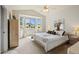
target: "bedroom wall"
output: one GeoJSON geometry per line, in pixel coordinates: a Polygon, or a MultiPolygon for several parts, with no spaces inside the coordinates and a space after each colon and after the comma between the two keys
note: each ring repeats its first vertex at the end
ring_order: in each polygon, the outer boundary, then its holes
{"type": "Polygon", "coordinates": [[[1,24],[0,22],[1,26],[0,30],[1,28],[1,34],[0,32],[1,36],[1,52],[6,52],[8,49],[8,33],[7,35],[8,31],[7,33],[8,29],[6,28],[8,28],[8,24],[7,21],[8,23],[7,18],[7,11],[5,7],[3,6],[1,6],[1,24]]]}
{"type": "Polygon", "coordinates": [[[45,21],[46,17],[45,16],[36,11],[32,10],[13,10],[12,13],[14,16],[15,14],[18,19],[19,17],[19,15],[27,15],[32,16],[41,17],[42,19],[42,31],[45,31],[46,29],[46,19],[45,21]]]}
{"type": "Polygon", "coordinates": [[[79,26],[79,6],[63,6],[62,8],[61,6],[58,8],[54,10],[50,9],[50,12],[48,13],[47,21],[46,21],[46,28],[48,31],[49,29],[51,30],[55,28],[53,27],[53,22],[54,22],[54,20],[59,19],[61,18],[64,19],[65,22],[65,29],[67,32],[72,32],[74,30],[74,27],[79,26]],[[61,7],[61,8],[60,8],[61,7]]]}
{"type": "Polygon", "coordinates": [[[0,54],[1,52],[1,5],[0,7],[0,54]]]}
{"type": "MultiPolygon", "coordinates": [[[[11,9],[16,10],[30,10],[28,9],[33,10],[34,10],[38,12],[40,14],[46,16],[46,26],[45,25],[43,27],[45,28],[46,27],[46,30],[46,31],[51,30],[55,29],[54,28],[53,24],[54,20],[61,18],[64,19],[65,23],[65,30],[69,32],[72,32],[73,31],[73,27],[78,26],[79,24],[78,25],[79,20],[77,19],[79,19],[78,14],[79,16],[79,6],[75,5],[76,6],[72,5],[71,6],[69,5],[52,5],[48,6],[49,11],[45,13],[42,11],[44,6],[42,4],[41,6],[37,5],[32,5],[28,6],[30,5],[27,5],[23,6],[25,5],[21,6],[22,5],[18,6],[14,5],[16,6],[6,6],[7,8],[13,10],[11,9]]],[[[29,12],[26,12],[26,14],[29,14],[29,12]]],[[[35,14],[30,14],[33,15],[35,14]]],[[[32,13],[33,13],[33,12],[32,11],[32,13]]],[[[37,15],[36,14],[36,16],[37,16],[37,15]]]]}

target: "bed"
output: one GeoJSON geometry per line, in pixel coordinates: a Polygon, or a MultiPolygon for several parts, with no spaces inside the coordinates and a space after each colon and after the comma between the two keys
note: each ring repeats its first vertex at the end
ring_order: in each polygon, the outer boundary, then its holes
{"type": "Polygon", "coordinates": [[[54,35],[46,33],[35,33],[33,36],[35,42],[36,42],[42,46],[46,52],[47,52],[52,49],[62,44],[63,43],[64,43],[69,40],[68,37],[69,36],[66,36],[54,35]]]}

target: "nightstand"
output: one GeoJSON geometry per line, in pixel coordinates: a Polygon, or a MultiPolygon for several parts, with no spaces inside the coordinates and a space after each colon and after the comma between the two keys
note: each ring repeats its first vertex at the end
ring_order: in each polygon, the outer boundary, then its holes
{"type": "Polygon", "coordinates": [[[69,43],[72,45],[79,41],[79,37],[75,35],[71,34],[67,35],[69,36],[69,43]]]}

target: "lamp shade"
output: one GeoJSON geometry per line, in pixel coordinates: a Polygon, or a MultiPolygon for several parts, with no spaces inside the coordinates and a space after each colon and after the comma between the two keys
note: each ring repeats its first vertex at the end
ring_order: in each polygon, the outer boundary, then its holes
{"type": "Polygon", "coordinates": [[[75,35],[79,36],[79,27],[75,27],[75,35]]]}
{"type": "Polygon", "coordinates": [[[77,27],[76,26],[75,31],[79,31],[79,27],[77,27]]]}

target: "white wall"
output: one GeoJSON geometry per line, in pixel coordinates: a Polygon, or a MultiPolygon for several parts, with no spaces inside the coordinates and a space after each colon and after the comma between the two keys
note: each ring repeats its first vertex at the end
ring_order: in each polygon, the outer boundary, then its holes
{"type": "Polygon", "coordinates": [[[46,31],[46,20],[45,13],[43,13],[43,7],[45,6],[41,5],[7,5],[4,7],[6,7],[8,11],[12,13],[11,11],[14,10],[13,13],[16,14],[20,14],[29,15],[33,16],[42,17],[43,23],[43,31],[46,31]]]}
{"type": "Polygon", "coordinates": [[[34,10],[13,10],[12,13],[13,15],[17,15],[16,16],[19,20],[18,16],[19,18],[19,15],[26,15],[39,17],[42,19],[42,31],[46,31],[46,17],[38,12],[34,10]]]}
{"type": "Polygon", "coordinates": [[[68,32],[72,32],[74,29],[74,27],[79,26],[79,6],[62,6],[64,7],[59,8],[61,7],[57,8],[59,9],[53,10],[50,9],[50,13],[49,11],[46,24],[46,26],[50,26],[45,29],[49,30],[48,29],[52,30],[53,28],[53,21],[60,18],[63,18],[65,22],[65,30],[68,32]],[[66,8],[65,9],[65,7],[66,7],[66,8]]]}
{"type": "Polygon", "coordinates": [[[47,30],[52,30],[53,28],[53,20],[56,20],[58,18],[64,18],[65,22],[65,30],[70,32],[71,31],[72,31],[74,26],[78,26],[79,24],[78,25],[79,20],[77,19],[79,19],[78,14],[79,16],[79,6],[77,5],[48,5],[49,12],[47,13],[42,12],[44,5],[25,5],[21,6],[23,5],[17,6],[18,5],[12,6],[8,5],[10,6],[6,6],[8,10],[34,10],[46,16],[46,30],[49,31],[47,30]]]}
{"type": "Polygon", "coordinates": [[[46,31],[54,29],[53,28],[53,21],[59,18],[63,18],[65,21],[65,30],[71,32],[73,31],[73,27],[76,26],[78,26],[79,24],[78,25],[79,20],[77,19],[79,19],[78,14],[79,16],[79,6],[75,5],[69,6],[71,5],[50,5],[48,6],[49,12],[46,13],[42,12],[44,6],[42,4],[41,6],[37,5],[22,5],[18,6],[17,5],[13,6],[6,6],[8,10],[34,10],[46,16],[46,31]]]}

